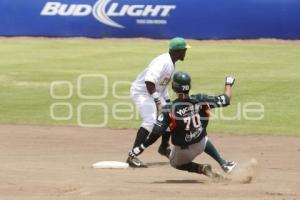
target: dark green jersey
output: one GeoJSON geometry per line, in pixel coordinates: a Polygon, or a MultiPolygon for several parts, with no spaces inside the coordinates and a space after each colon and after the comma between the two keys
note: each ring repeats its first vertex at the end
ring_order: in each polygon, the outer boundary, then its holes
{"type": "Polygon", "coordinates": [[[230,101],[229,97],[225,95],[214,96],[210,96],[202,94],[195,95],[191,95],[189,99],[177,99],[168,104],[164,106],[162,111],[158,117],[152,132],[154,134],[162,134],[169,126],[171,130],[172,143],[177,146],[185,146],[193,144],[198,142],[207,135],[206,129],[208,124],[209,118],[209,109],[219,107],[223,107],[229,105],[230,101]]]}

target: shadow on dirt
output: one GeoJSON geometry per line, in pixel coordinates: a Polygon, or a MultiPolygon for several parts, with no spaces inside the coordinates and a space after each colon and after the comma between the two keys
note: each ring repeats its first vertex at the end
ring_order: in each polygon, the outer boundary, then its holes
{"type": "Polygon", "coordinates": [[[147,163],[148,168],[149,167],[154,166],[165,166],[169,165],[169,162],[150,162],[152,163],[147,163]]]}
{"type": "Polygon", "coordinates": [[[171,180],[159,181],[151,182],[154,184],[203,184],[207,183],[206,181],[202,180],[184,179],[186,180],[171,180]]]}

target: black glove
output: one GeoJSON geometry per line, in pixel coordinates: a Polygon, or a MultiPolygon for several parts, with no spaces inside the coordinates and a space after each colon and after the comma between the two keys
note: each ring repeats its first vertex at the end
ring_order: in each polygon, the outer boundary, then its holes
{"type": "Polygon", "coordinates": [[[230,76],[226,77],[225,78],[225,85],[228,85],[233,86],[234,82],[235,82],[235,78],[230,76]]]}
{"type": "Polygon", "coordinates": [[[143,144],[139,145],[141,146],[135,147],[129,151],[128,155],[132,158],[132,157],[136,157],[142,153],[145,149],[144,145],[143,144]]]}

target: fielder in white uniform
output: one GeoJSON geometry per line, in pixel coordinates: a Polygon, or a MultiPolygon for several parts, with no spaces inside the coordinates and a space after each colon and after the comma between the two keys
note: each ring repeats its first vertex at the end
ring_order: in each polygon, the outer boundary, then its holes
{"type": "MultiPolygon", "coordinates": [[[[189,48],[184,39],[179,37],[171,39],[169,46],[169,52],[160,55],[152,60],[148,66],[144,71],[140,73],[136,79],[132,84],[130,91],[131,96],[143,120],[143,121],[137,133],[133,148],[141,145],[147,138],[150,132],[152,131],[157,115],[160,111],[162,106],[169,102],[169,96],[167,86],[171,79],[175,71],[175,63],[179,60],[184,60],[187,48],[189,48]]],[[[159,154],[169,157],[170,152],[169,143],[170,134],[167,133],[162,136],[162,142],[158,150],[159,154]]],[[[131,157],[129,155],[127,161],[131,167],[148,167],[136,157],[131,157]]]]}

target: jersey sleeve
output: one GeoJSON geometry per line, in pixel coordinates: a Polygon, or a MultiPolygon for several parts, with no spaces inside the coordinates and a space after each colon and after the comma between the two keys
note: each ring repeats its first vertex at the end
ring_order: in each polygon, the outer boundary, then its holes
{"type": "Polygon", "coordinates": [[[209,106],[209,108],[225,107],[229,105],[230,105],[230,99],[226,94],[222,94],[217,96],[211,96],[204,94],[197,94],[193,96],[200,102],[200,103],[205,104],[209,106]]]}
{"type": "Polygon", "coordinates": [[[158,82],[159,82],[161,76],[162,76],[164,69],[164,62],[163,64],[161,60],[154,60],[149,64],[147,73],[145,75],[145,82],[151,82],[155,84],[158,82]]]}

